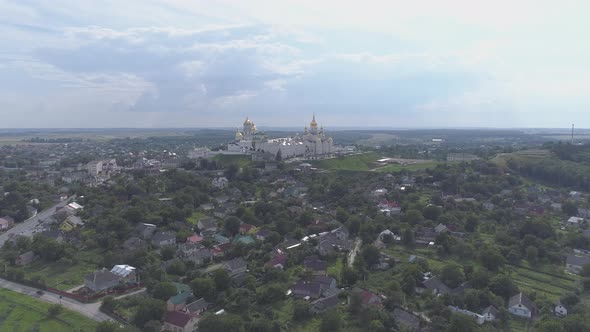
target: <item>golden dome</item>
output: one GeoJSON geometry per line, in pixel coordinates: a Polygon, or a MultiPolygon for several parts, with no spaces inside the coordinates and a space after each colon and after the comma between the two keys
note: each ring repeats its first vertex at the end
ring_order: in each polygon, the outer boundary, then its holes
{"type": "Polygon", "coordinates": [[[244,123],[244,126],[248,125],[252,125],[253,124],[251,120],[247,117],[244,123]]]}
{"type": "Polygon", "coordinates": [[[315,118],[315,114],[314,113],[312,120],[310,124],[310,127],[315,128],[316,128],[318,124],[317,123],[315,118]]]}

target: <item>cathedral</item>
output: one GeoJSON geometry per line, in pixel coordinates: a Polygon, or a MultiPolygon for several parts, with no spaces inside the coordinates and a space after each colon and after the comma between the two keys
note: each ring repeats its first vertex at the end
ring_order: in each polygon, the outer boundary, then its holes
{"type": "Polygon", "coordinates": [[[238,129],[235,135],[235,140],[229,143],[227,147],[227,152],[231,154],[250,154],[256,151],[261,151],[276,154],[280,151],[282,158],[303,157],[312,159],[336,153],[332,138],[325,135],[323,127],[319,127],[314,115],[309,127],[306,126],[302,135],[297,135],[293,137],[268,139],[264,133],[257,130],[256,126],[248,117],[243,124],[242,130],[238,129]]]}

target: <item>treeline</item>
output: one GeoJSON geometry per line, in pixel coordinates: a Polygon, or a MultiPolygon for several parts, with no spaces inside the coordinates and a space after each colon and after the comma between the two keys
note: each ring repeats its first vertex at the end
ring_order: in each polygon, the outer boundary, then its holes
{"type": "Polygon", "coordinates": [[[590,190],[590,166],[565,160],[548,159],[534,159],[530,160],[524,159],[509,159],[507,162],[508,167],[524,176],[539,180],[553,185],[569,187],[586,191],[590,190]]]}
{"type": "Polygon", "coordinates": [[[559,159],[585,163],[590,163],[590,145],[580,145],[564,144],[560,142],[556,144],[549,144],[547,145],[550,149],[559,159]]]}

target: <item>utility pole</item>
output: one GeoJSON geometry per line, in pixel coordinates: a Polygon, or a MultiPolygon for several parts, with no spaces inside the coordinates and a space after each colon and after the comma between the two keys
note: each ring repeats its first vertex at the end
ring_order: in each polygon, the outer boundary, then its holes
{"type": "Polygon", "coordinates": [[[574,124],[572,124],[571,140],[571,143],[573,146],[574,142],[574,124]]]}

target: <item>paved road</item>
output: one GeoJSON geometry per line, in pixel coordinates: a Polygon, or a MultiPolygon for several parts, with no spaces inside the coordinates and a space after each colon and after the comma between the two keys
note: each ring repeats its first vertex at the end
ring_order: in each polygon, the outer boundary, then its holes
{"type": "Polygon", "coordinates": [[[85,304],[69,298],[64,297],[60,299],[59,295],[50,292],[44,291],[43,295],[39,296],[37,292],[39,289],[19,284],[0,278],[0,287],[24,294],[51,303],[55,303],[63,305],[66,308],[79,313],[89,318],[99,322],[113,319],[103,313],[99,309],[102,302],[91,303],[85,304]]]}
{"type": "Polygon", "coordinates": [[[75,198],[75,195],[47,209],[40,212],[35,216],[30,218],[23,222],[15,224],[15,226],[9,230],[5,232],[0,234],[0,247],[2,247],[6,241],[10,239],[10,237],[17,235],[23,235],[29,237],[33,236],[39,228],[38,228],[43,221],[55,213],[56,208],[60,208],[64,206],[73,199],[75,198]]]}

